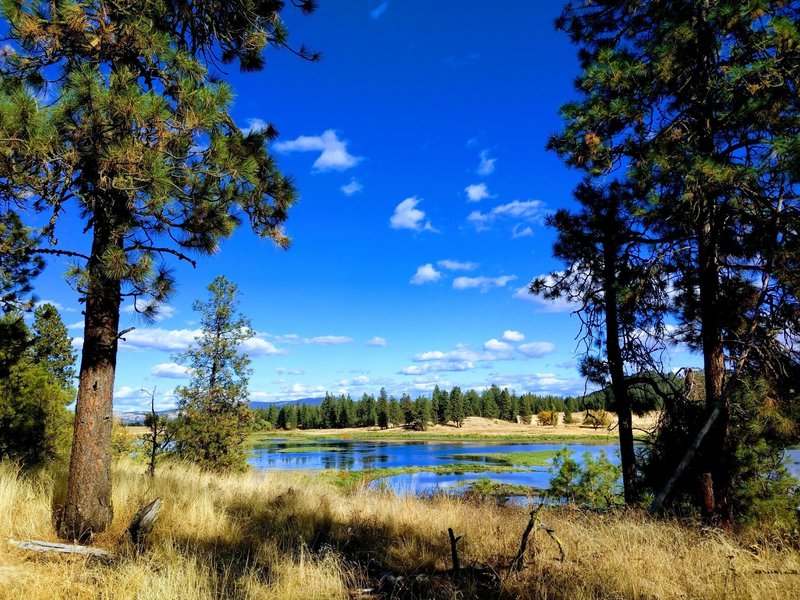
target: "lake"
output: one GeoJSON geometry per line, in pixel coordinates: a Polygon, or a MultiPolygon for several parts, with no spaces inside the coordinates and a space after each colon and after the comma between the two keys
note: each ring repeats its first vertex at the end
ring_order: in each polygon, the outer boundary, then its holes
{"type": "MultiPolygon", "coordinates": [[[[463,457],[457,455],[481,455],[496,453],[555,451],[567,446],[574,452],[574,458],[580,462],[585,451],[595,458],[603,449],[612,463],[619,464],[616,443],[533,443],[470,441],[457,442],[391,441],[364,441],[329,439],[306,440],[272,439],[257,444],[248,463],[259,470],[361,470],[373,468],[406,467],[431,467],[455,464],[476,464],[485,468],[486,460],[476,456],[463,457]]],[[[481,478],[489,478],[496,483],[517,484],[541,489],[549,486],[550,474],[547,467],[524,467],[520,472],[466,472],[458,474],[417,473],[398,475],[375,481],[372,485],[387,486],[399,493],[427,494],[440,490],[456,490],[481,478]]],[[[800,478],[800,448],[786,451],[787,467],[794,476],[800,478]]]]}

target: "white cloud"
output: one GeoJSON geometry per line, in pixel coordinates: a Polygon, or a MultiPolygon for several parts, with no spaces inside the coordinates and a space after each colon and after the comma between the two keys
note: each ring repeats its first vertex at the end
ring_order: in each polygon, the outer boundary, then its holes
{"type": "Polygon", "coordinates": [[[410,229],[416,231],[427,231],[436,232],[437,230],[432,226],[430,221],[425,221],[425,212],[415,208],[420,201],[417,197],[409,197],[401,202],[396,206],[393,214],[390,219],[390,226],[395,229],[410,229]]]}
{"type": "Polygon", "coordinates": [[[276,342],[281,343],[302,343],[302,337],[296,334],[285,334],[283,335],[279,335],[271,336],[276,342]]]}
{"type": "Polygon", "coordinates": [[[367,345],[377,347],[383,347],[387,346],[387,340],[382,337],[376,336],[367,341],[367,345]]]}
{"type": "Polygon", "coordinates": [[[555,345],[549,342],[529,342],[531,343],[522,344],[517,348],[519,352],[531,358],[539,358],[555,351],[555,345]]]}
{"type": "Polygon", "coordinates": [[[364,186],[354,178],[348,183],[344,185],[340,188],[343,193],[347,196],[351,196],[362,191],[364,186]]]}
{"type": "Polygon", "coordinates": [[[533,236],[534,234],[533,230],[530,226],[526,226],[522,223],[517,223],[512,230],[512,239],[517,239],[522,237],[533,236]]]}
{"type": "Polygon", "coordinates": [[[143,393],[140,389],[127,386],[122,386],[114,391],[113,395],[114,399],[133,399],[142,397],[143,393]]]}
{"type": "Polygon", "coordinates": [[[265,340],[260,337],[253,337],[242,343],[242,348],[248,355],[252,357],[286,354],[286,350],[276,348],[271,342],[265,340]]]}
{"type": "Polygon", "coordinates": [[[386,11],[390,3],[389,0],[386,0],[374,8],[370,10],[370,14],[371,18],[376,20],[380,18],[382,14],[386,11]]]}
{"type": "Polygon", "coordinates": [[[326,171],[333,170],[342,171],[352,168],[363,159],[350,154],[347,150],[346,143],[338,139],[336,132],[330,128],[318,136],[300,136],[294,140],[274,143],[273,148],[279,152],[295,152],[320,151],[321,153],[312,166],[319,171],[326,171]]]}
{"type": "Polygon", "coordinates": [[[310,337],[302,337],[297,334],[285,334],[279,335],[263,334],[258,337],[271,339],[278,343],[314,345],[333,345],[350,343],[355,340],[351,337],[347,336],[325,335],[310,337]]]}
{"type": "Polygon", "coordinates": [[[493,173],[495,169],[496,158],[490,158],[488,149],[480,152],[480,162],[477,171],[478,174],[484,176],[489,175],[493,173]]]}
{"type": "MultiPolygon", "coordinates": [[[[156,350],[167,352],[181,352],[189,348],[202,334],[201,329],[183,329],[171,330],[159,328],[136,328],[126,333],[120,340],[120,349],[156,350]]],[[[285,350],[276,348],[271,342],[267,341],[260,336],[256,336],[247,340],[241,345],[241,349],[251,356],[263,356],[281,354],[286,354],[285,350]]]]}
{"type": "Polygon", "coordinates": [[[270,125],[262,119],[258,118],[251,118],[247,120],[247,127],[241,129],[243,134],[247,135],[255,131],[265,129],[270,125]]]}
{"type": "Polygon", "coordinates": [[[325,335],[323,336],[317,336],[310,338],[305,338],[302,343],[313,345],[340,345],[350,343],[354,341],[353,337],[330,335],[325,335]]]}
{"type": "Polygon", "coordinates": [[[552,373],[540,373],[520,375],[508,375],[493,373],[490,380],[501,388],[507,387],[515,390],[519,393],[527,392],[539,394],[565,394],[574,395],[583,394],[585,387],[584,379],[579,378],[568,378],[559,377],[552,373]]]}
{"type": "Polygon", "coordinates": [[[428,263],[419,267],[414,275],[410,280],[410,283],[416,285],[421,285],[427,283],[435,282],[441,279],[442,274],[434,268],[432,264],[428,263]]]}
{"type": "Polygon", "coordinates": [[[184,379],[190,377],[190,370],[188,367],[177,364],[173,362],[168,363],[162,363],[154,365],[150,370],[150,374],[156,377],[179,379],[184,379]]]}
{"type": "Polygon", "coordinates": [[[459,270],[470,271],[476,269],[479,265],[473,262],[464,262],[448,259],[437,261],[437,265],[442,268],[453,271],[459,270]]]}
{"type": "Polygon", "coordinates": [[[511,276],[503,276],[492,278],[482,276],[480,277],[458,277],[454,279],[452,285],[453,289],[462,290],[476,288],[480,288],[480,290],[485,292],[494,287],[503,287],[518,277],[512,274],[511,276]]]}
{"type": "MultiPolygon", "coordinates": [[[[475,226],[477,230],[486,230],[492,222],[502,219],[511,219],[538,224],[544,224],[544,218],[550,211],[545,207],[545,203],[539,200],[522,201],[516,200],[509,203],[497,206],[487,213],[483,213],[479,211],[474,211],[468,215],[467,220],[475,226]]],[[[518,225],[511,231],[515,233],[514,237],[521,237],[528,234],[525,229],[519,230],[518,225]]]]}
{"type": "Polygon", "coordinates": [[[483,346],[485,350],[502,354],[506,354],[511,352],[513,350],[513,346],[510,344],[493,338],[485,342],[483,346]]]}
{"type": "Polygon", "coordinates": [[[520,332],[512,330],[505,330],[503,334],[502,339],[509,342],[520,342],[524,340],[525,336],[520,332]]]}
{"type": "Polygon", "coordinates": [[[469,361],[441,361],[443,362],[427,363],[420,365],[412,365],[404,368],[398,373],[404,375],[422,375],[434,372],[460,372],[474,369],[475,365],[469,361]]]}
{"type": "MultiPolygon", "coordinates": [[[[570,312],[574,310],[578,305],[561,296],[554,300],[549,300],[540,295],[530,294],[528,286],[524,286],[517,289],[512,296],[513,298],[533,303],[538,306],[537,312],[544,313],[553,313],[570,312]]],[[[552,274],[539,276],[543,277],[547,286],[551,286],[555,284],[552,274]]]]}
{"type": "Polygon", "coordinates": [[[78,329],[83,330],[85,326],[85,322],[86,321],[82,320],[66,325],[67,329],[78,329]]]}
{"type": "Polygon", "coordinates": [[[475,184],[469,185],[464,189],[470,202],[477,202],[484,199],[495,197],[489,193],[488,189],[485,183],[475,184]]]}
{"type": "Polygon", "coordinates": [[[157,350],[168,352],[182,351],[187,349],[202,333],[200,329],[184,329],[170,330],[158,328],[137,328],[125,334],[120,340],[120,349],[134,349],[157,350]]]}
{"type": "MultiPolygon", "coordinates": [[[[130,314],[135,315],[148,310],[153,303],[152,301],[137,301],[124,305],[119,312],[126,314],[130,314]]],[[[157,323],[172,317],[176,314],[176,310],[174,307],[167,305],[160,305],[156,304],[155,309],[156,311],[153,316],[153,320],[157,323]]]]}
{"type": "Polygon", "coordinates": [[[289,392],[294,395],[324,394],[327,389],[323,386],[309,386],[298,383],[294,383],[289,389],[289,392]]]}
{"type": "Polygon", "coordinates": [[[286,374],[298,376],[303,375],[307,372],[302,369],[288,369],[281,367],[275,369],[276,373],[281,374],[286,374]]]}
{"type": "Polygon", "coordinates": [[[487,359],[486,355],[479,354],[462,345],[455,347],[455,350],[449,352],[435,351],[429,351],[417,354],[411,359],[416,362],[443,361],[467,361],[472,362],[487,359]]]}

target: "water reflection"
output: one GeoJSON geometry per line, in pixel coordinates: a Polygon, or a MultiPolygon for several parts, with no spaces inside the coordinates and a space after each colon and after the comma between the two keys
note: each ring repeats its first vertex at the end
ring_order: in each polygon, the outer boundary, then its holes
{"type": "MultiPolygon", "coordinates": [[[[281,440],[267,440],[257,445],[249,462],[254,468],[276,470],[309,469],[359,470],[377,467],[429,467],[457,463],[490,465],[498,461],[491,458],[491,453],[554,451],[563,448],[565,444],[485,442],[388,442],[340,440],[281,440]]],[[[430,493],[437,489],[456,489],[483,477],[490,477],[494,482],[518,484],[538,488],[548,488],[550,475],[546,468],[534,468],[515,473],[470,473],[442,475],[431,473],[420,473],[394,476],[372,484],[388,486],[399,493],[430,493]]],[[[619,464],[616,443],[584,444],[566,444],[574,453],[575,459],[582,463],[583,454],[587,452],[595,459],[603,449],[612,463],[619,464]]],[[[785,463],[791,474],[800,479],[800,448],[786,451],[785,463]]]]}

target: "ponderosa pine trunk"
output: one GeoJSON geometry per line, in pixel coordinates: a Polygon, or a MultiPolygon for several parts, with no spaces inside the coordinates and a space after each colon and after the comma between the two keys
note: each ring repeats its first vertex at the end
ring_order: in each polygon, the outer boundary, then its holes
{"type": "MultiPolygon", "coordinates": [[[[698,253],[699,318],[701,325],[701,340],[703,352],[707,415],[719,405],[720,413],[701,446],[698,492],[702,515],[707,522],[724,527],[732,526],[732,513],[726,451],[729,422],[729,406],[724,396],[725,378],[725,357],[720,312],[722,299],[720,295],[720,230],[723,226],[718,216],[717,195],[713,187],[693,190],[699,207],[696,229],[698,253]]],[[[716,98],[711,94],[713,75],[716,69],[714,50],[715,33],[708,19],[708,1],[698,5],[698,66],[697,70],[695,123],[700,156],[713,160],[716,155],[715,133],[718,129],[715,110],[716,98]]]]}
{"type": "Polygon", "coordinates": [[[604,233],[603,248],[604,257],[603,274],[604,309],[605,313],[607,358],[618,419],[620,458],[622,467],[624,496],[626,504],[633,505],[638,501],[637,467],[634,446],[631,405],[625,380],[623,359],[619,340],[620,328],[617,286],[618,282],[617,267],[619,250],[616,236],[618,205],[612,197],[604,233]]]}
{"type": "Polygon", "coordinates": [[[104,530],[110,525],[113,515],[111,492],[111,435],[113,420],[112,404],[117,351],[121,284],[119,280],[109,276],[101,258],[116,242],[112,224],[102,218],[101,211],[97,211],[98,217],[95,222],[91,257],[88,264],[88,289],[86,295],[84,338],[79,376],[79,383],[66,499],[64,504],[59,533],[63,538],[83,541],[104,530]]]}

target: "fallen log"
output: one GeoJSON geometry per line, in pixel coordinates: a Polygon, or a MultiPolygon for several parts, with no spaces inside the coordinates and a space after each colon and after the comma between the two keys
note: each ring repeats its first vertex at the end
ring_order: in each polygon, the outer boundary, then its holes
{"type": "Polygon", "coordinates": [[[50,552],[85,555],[98,558],[109,559],[114,556],[111,552],[98,548],[73,544],[68,544],[35,540],[23,540],[21,541],[9,539],[8,543],[21,549],[36,552],[50,552]]]}

